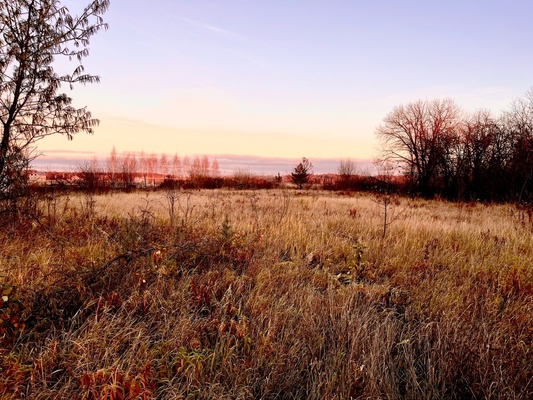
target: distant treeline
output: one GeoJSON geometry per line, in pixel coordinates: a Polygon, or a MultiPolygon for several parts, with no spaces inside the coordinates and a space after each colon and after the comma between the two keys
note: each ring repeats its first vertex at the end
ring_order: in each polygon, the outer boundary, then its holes
{"type": "MultiPolygon", "coordinates": [[[[244,189],[271,189],[283,187],[297,187],[291,181],[291,175],[261,176],[245,171],[239,171],[227,176],[200,174],[192,176],[187,175],[179,177],[158,174],[150,175],[142,173],[129,173],[119,172],[113,175],[104,171],[89,170],[74,172],[49,172],[45,174],[45,179],[30,181],[30,186],[41,191],[60,189],[68,190],[77,189],[92,192],[106,192],[111,190],[154,189],[244,189]]],[[[405,177],[397,177],[358,175],[342,176],[335,174],[311,175],[309,182],[304,185],[304,189],[318,189],[340,191],[401,191],[405,186],[405,177]]]]}
{"type": "MultiPolygon", "coordinates": [[[[210,189],[226,188],[237,189],[266,189],[295,186],[293,176],[299,165],[295,166],[293,173],[272,175],[258,175],[246,169],[239,169],[230,174],[221,175],[217,159],[210,160],[208,156],[182,157],[176,155],[136,153],[129,152],[119,153],[114,147],[108,157],[102,161],[93,158],[77,166],[76,171],[66,172],[47,172],[44,177],[31,169],[28,175],[29,181],[43,190],[47,187],[70,189],[75,188],[90,191],[105,191],[115,189],[124,190],[149,188],[210,189]]],[[[304,188],[333,190],[374,190],[379,187],[392,188],[390,178],[384,179],[359,174],[356,162],[352,160],[341,160],[336,174],[313,174],[311,162],[306,173],[304,188]]]]}
{"type": "MultiPolygon", "coordinates": [[[[424,197],[440,197],[452,200],[508,201],[529,203],[533,201],[533,87],[524,96],[513,101],[508,110],[496,117],[486,110],[479,110],[473,113],[464,112],[452,99],[427,101],[423,100],[395,107],[384,119],[375,132],[381,143],[381,153],[379,157],[380,172],[373,176],[359,173],[356,163],[351,160],[341,160],[335,174],[313,175],[311,162],[306,174],[305,187],[330,190],[395,192],[424,197]]],[[[246,170],[239,170],[228,176],[221,176],[217,160],[211,160],[206,156],[193,158],[140,153],[119,153],[113,148],[108,158],[101,164],[95,158],[78,167],[78,172],[47,178],[47,185],[75,186],[87,190],[146,188],[206,188],[265,189],[292,185],[297,166],[290,175],[258,176],[246,170]]]]}
{"type": "Polygon", "coordinates": [[[465,200],[506,201],[528,202],[533,200],[533,88],[522,98],[514,100],[509,109],[496,118],[488,110],[480,110],[471,114],[462,111],[453,100],[418,101],[396,107],[386,116],[376,132],[382,146],[381,163],[390,174],[405,176],[401,184],[404,190],[412,194],[427,197],[439,196],[450,199],[465,200]]]}

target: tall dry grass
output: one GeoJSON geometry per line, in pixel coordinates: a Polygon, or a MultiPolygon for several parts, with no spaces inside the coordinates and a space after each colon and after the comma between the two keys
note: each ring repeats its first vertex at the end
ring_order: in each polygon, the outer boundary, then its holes
{"type": "Polygon", "coordinates": [[[525,399],[533,397],[533,317],[532,222],[524,212],[511,205],[462,204],[400,198],[391,203],[385,222],[383,199],[369,195],[339,196],[328,192],[273,191],[155,192],[99,196],[75,195],[54,199],[54,208],[43,203],[41,213],[0,232],[0,271],[3,294],[1,314],[0,392],[3,398],[67,399],[154,398],[314,399],[385,398],[525,399]],[[174,198],[174,212],[170,212],[169,194],[174,198]]]}

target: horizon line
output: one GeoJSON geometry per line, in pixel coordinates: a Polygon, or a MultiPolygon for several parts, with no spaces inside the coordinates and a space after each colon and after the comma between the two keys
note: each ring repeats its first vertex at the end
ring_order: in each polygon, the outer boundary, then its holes
{"type": "MultiPolygon", "coordinates": [[[[252,173],[265,174],[289,173],[303,157],[257,156],[259,155],[222,153],[218,154],[198,154],[190,154],[178,155],[181,161],[186,157],[191,161],[198,157],[208,157],[209,161],[216,160],[222,173],[230,173],[244,170],[252,173]]],[[[59,149],[55,150],[49,150],[32,160],[30,168],[42,171],[71,171],[86,162],[96,159],[97,162],[105,162],[111,153],[105,155],[89,151],[71,151],[59,149]]],[[[310,160],[313,165],[316,174],[335,173],[341,160],[350,160],[354,162],[359,170],[375,170],[375,160],[368,158],[342,157],[304,157],[310,160]]],[[[116,152],[118,157],[128,154],[139,156],[143,151],[128,151],[116,152]]],[[[164,154],[170,163],[174,154],[162,153],[143,153],[148,156],[154,154],[159,157],[164,154]]]]}

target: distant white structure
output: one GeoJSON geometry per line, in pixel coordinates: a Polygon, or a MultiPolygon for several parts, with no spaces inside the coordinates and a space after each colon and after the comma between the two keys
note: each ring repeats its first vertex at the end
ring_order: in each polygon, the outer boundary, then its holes
{"type": "Polygon", "coordinates": [[[45,173],[34,170],[27,170],[26,172],[29,184],[38,184],[45,183],[46,181],[46,175],[45,173]]]}

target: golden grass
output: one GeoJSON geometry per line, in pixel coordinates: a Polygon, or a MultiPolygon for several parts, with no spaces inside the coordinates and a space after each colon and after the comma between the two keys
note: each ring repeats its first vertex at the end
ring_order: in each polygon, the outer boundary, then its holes
{"type": "Polygon", "coordinates": [[[466,204],[399,198],[387,210],[390,223],[383,238],[384,198],[363,194],[347,196],[315,191],[219,191],[161,192],[102,195],[68,195],[42,204],[42,213],[0,233],[2,290],[13,289],[3,304],[0,393],[3,397],[104,399],[109,398],[338,398],[527,398],[533,396],[533,284],[532,221],[513,205],[466,204]],[[169,195],[175,196],[175,218],[170,222],[169,195]]]}

